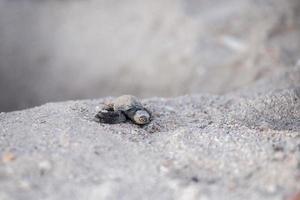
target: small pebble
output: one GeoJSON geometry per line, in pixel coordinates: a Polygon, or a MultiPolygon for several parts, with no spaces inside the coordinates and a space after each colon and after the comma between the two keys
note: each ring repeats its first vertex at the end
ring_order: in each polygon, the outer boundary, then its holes
{"type": "Polygon", "coordinates": [[[16,158],[16,157],[13,153],[9,152],[7,152],[3,154],[2,157],[2,162],[5,163],[9,163],[15,160],[16,158]]]}

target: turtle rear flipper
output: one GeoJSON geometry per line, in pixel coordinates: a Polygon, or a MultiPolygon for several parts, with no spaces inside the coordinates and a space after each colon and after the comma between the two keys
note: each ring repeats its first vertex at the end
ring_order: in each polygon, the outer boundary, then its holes
{"type": "Polygon", "coordinates": [[[126,121],[126,117],[123,113],[122,111],[116,111],[106,110],[102,110],[98,112],[95,117],[98,122],[103,123],[113,124],[122,123],[126,121]]]}

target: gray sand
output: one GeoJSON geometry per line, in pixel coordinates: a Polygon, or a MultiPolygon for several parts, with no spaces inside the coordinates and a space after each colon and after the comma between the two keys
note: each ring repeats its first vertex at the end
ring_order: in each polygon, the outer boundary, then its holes
{"type": "Polygon", "coordinates": [[[101,99],[52,103],[26,110],[0,114],[0,151],[2,158],[0,162],[0,200],[23,200],[27,199],[66,200],[137,199],[199,199],[203,200],[212,199],[256,199],[266,200],[289,199],[300,189],[300,70],[299,67],[278,74],[271,79],[262,81],[253,87],[223,95],[198,94],[171,98],[158,98],[142,99],[143,104],[153,113],[154,119],[149,125],[142,127],[129,123],[113,125],[99,124],[93,121],[93,116],[105,101],[112,97],[101,99]]]}

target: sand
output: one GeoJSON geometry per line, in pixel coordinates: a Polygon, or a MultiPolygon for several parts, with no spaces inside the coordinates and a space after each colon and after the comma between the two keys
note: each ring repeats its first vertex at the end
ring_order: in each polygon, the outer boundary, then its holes
{"type": "Polygon", "coordinates": [[[149,125],[142,127],[129,123],[112,125],[95,123],[92,119],[103,103],[113,97],[89,100],[50,103],[30,109],[0,114],[0,200],[42,199],[51,200],[82,200],[121,199],[128,200],[153,199],[204,200],[237,199],[270,200],[292,199],[300,189],[300,67],[295,67],[277,74],[273,78],[263,80],[252,87],[221,95],[203,94],[189,95],[172,98],[152,98],[142,99],[143,104],[152,112],[154,119],[149,125]]]}

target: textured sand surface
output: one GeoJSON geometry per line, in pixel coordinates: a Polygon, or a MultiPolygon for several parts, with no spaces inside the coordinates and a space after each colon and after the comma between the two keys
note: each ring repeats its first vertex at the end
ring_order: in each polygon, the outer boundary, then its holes
{"type": "Polygon", "coordinates": [[[142,99],[143,104],[153,113],[154,119],[149,125],[142,127],[129,123],[113,125],[99,124],[92,120],[95,113],[109,97],[103,99],[52,103],[22,111],[0,114],[0,200],[22,200],[27,199],[66,200],[137,199],[178,199],[182,200],[211,199],[215,200],[226,199],[280,200],[291,199],[300,189],[300,67],[276,74],[272,79],[261,81],[256,86],[225,95],[211,95],[207,94],[191,95],[174,98],[158,98],[142,99]]]}

